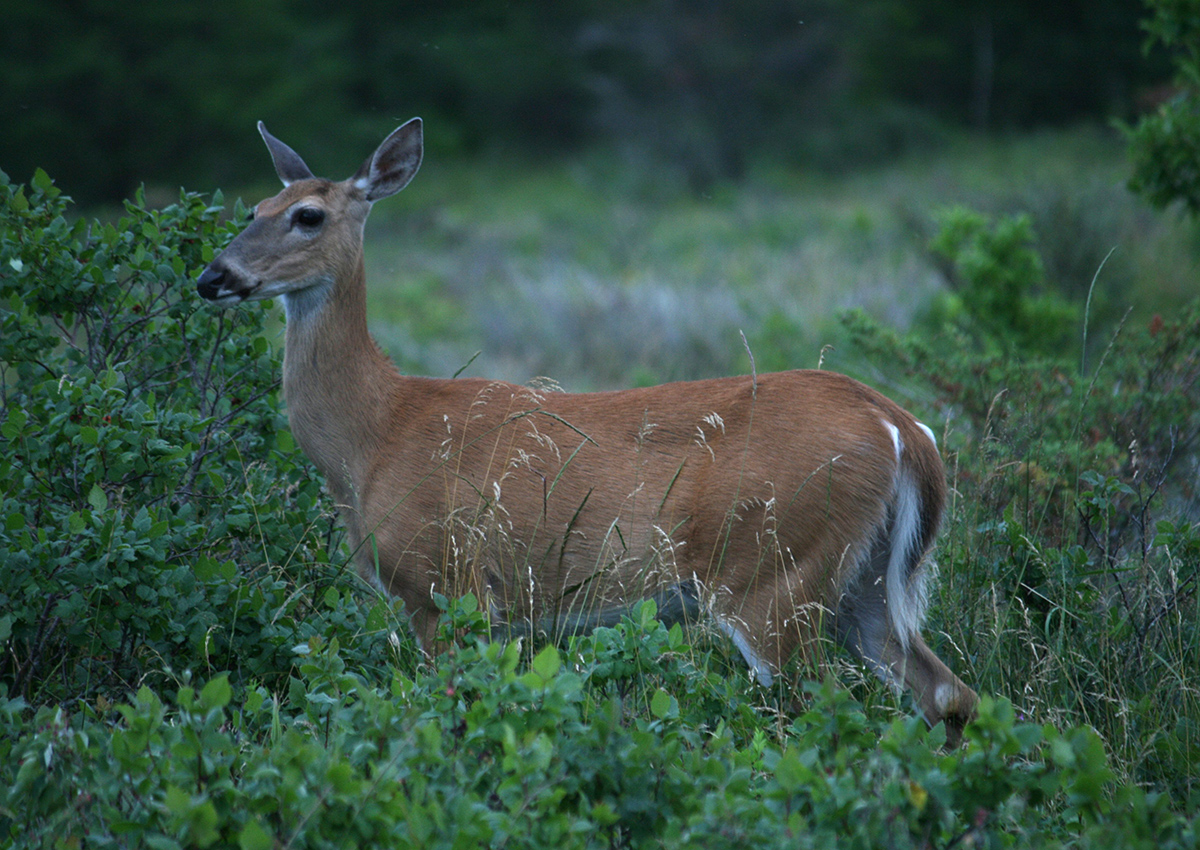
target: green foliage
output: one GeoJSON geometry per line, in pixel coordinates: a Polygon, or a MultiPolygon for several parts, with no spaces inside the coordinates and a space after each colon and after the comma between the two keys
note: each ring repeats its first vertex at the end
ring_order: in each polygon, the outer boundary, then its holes
{"type": "Polygon", "coordinates": [[[1130,187],[1161,208],[1179,200],[1192,215],[1200,211],[1200,5],[1194,0],[1145,0],[1152,13],[1143,25],[1148,35],[1146,50],[1158,42],[1171,53],[1175,71],[1174,89],[1155,111],[1142,117],[1132,128],[1126,128],[1133,167],[1130,187]]]}
{"type": "MultiPolygon", "coordinates": [[[[223,675],[182,687],[167,701],[146,687],[117,708],[114,722],[46,706],[31,717],[18,703],[0,703],[14,733],[0,743],[0,835],[19,846],[269,847],[275,845],[469,847],[872,847],[885,835],[889,846],[1120,846],[1195,847],[1196,832],[1158,796],[1115,785],[1099,738],[1087,729],[1058,730],[1020,722],[1008,702],[985,700],[961,750],[941,753],[919,720],[873,721],[832,683],[811,687],[809,708],[775,738],[739,736],[726,724],[695,713],[655,680],[695,678],[701,690],[716,681],[695,674],[696,657],[660,625],[644,617],[577,641],[564,653],[549,647],[524,662],[520,645],[467,641],[416,676],[397,669],[390,682],[374,684],[348,669],[337,641],[312,640],[295,648],[301,661],[286,695],[259,688],[238,693],[223,675]],[[678,651],[651,658],[639,644],[664,640],[678,651]]],[[[747,709],[753,694],[743,678],[741,688],[719,694],[734,711],[747,709]]]]}
{"type": "Polygon", "coordinates": [[[1197,469],[1200,452],[1200,302],[1194,302],[1168,321],[1156,316],[1142,327],[1119,326],[1102,351],[1085,356],[1051,329],[1039,331],[1057,342],[1041,343],[1024,286],[1040,266],[1023,241],[1026,225],[1018,219],[989,233],[972,229],[982,219],[958,212],[936,242],[949,262],[978,288],[952,321],[901,335],[885,329],[858,313],[845,318],[851,334],[875,359],[897,366],[938,411],[925,421],[937,422],[958,502],[939,550],[943,578],[934,604],[944,618],[942,627],[969,660],[983,692],[1019,694],[1024,713],[1063,724],[1086,723],[1112,747],[1117,773],[1196,804],[1200,790],[1186,765],[1195,758],[1200,702],[1195,697],[1195,671],[1200,669],[1200,631],[1196,626],[1197,469]]]}
{"type": "Polygon", "coordinates": [[[1005,217],[994,222],[979,213],[958,206],[944,214],[940,230],[930,246],[934,254],[946,263],[946,275],[957,298],[945,299],[933,310],[943,312],[951,322],[962,316],[966,328],[982,342],[1027,353],[1059,352],[1070,342],[1077,319],[1077,308],[1052,291],[1045,291],[1043,265],[1033,246],[1035,241],[1030,217],[1022,215],[1005,217]]]}
{"type": "Polygon", "coordinates": [[[287,673],[290,645],[325,628],[362,624],[367,604],[348,591],[340,567],[329,563],[324,533],[330,528],[317,483],[284,429],[275,386],[276,360],[257,311],[227,316],[199,309],[191,276],[237,228],[220,222],[220,207],[191,194],[159,213],[132,202],[116,225],[66,218],[66,199],[40,171],[30,187],[15,185],[0,173],[0,342],[0,594],[4,651],[0,656],[0,693],[38,701],[116,697],[146,681],[161,683],[189,668],[213,667],[267,680],[287,673]],[[297,585],[311,585],[305,602],[292,595],[297,585]]]}
{"type": "MultiPolygon", "coordinates": [[[[579,642],[565,655],[549,647],[524,664],[520,646],[469,641],[416,677],[397,670],[389,683],[373,684],[348,671],[336,642],[315,639],[295,648],[302,661],[286,697],[259,687],[239,696],[223,675],[182,687],[166,702],[148,688],[117,708],[115,723],[46,706],[31,717],[16,704],[2,704],[13,733],[0,744],[0,833],[16,846],[72,845],[231,846],[311,845],[484,846],[591,848],[793,846],[840,849],[849,846],[941,846],[963,842],[988,846],[1195,846],[1195,832],[1161,797],[1114,784],[1098,736],[1082,728],[1064,732],[1019,721],[1008,702],[985,700],[961,750],[941,754],[919,720],[872,721],[835,685],[813,686],[808,710],[774,740],[736,737],[722,722],[702,732],[704,718],[685,711],[667,690],[644,684],[646,654],[629,648],[665,629],[628,622],[579,642]],[[629,694],[624,699],[605,693],[613,682],[629,694]]],[[[677,652],[656,663],[671,677],[690,677],[692,657],[677,652]]],[[[752,696],[746,689],[721,696],[737,708],[752,696]]]]}

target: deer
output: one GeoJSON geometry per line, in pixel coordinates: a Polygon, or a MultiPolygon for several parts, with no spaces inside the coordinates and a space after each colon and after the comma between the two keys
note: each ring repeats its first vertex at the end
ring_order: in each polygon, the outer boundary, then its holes
{"type": "Polygon", "coordinates": [[[282,390],[292,436],[323,478],[339,514],[360,576],[403,604],[418,642],[428,652],[437,645],[441,598],[474,592],[497,637],[573,633],[616,622],[640,600],[654,599],[663,622],[704,622],[729,638],[756,681],[768,686],[793,662],[819,658],[822,640],[840,644],[898,692],[907,687],[927,724],[944,723],[949,741],[956,742],[979,699],[929,647],[921,635],[934,568],[929,559],[948,499],[944,470],[933,431],[895,402],[849,376],[817,369],[712,378],[629,389],[576,393],[481,378],[404,376],[374,341],[367,327],[364,224],[374,203],[402,191],[414,177],[423,159],[423,122],[415,117],[392,132],[351,178],[339,182],[316,177],[297,153],[257,124],[284,189],[254,207],[249,223],[198,275],[198,294],[219,307],[278,298],[285,316],[282,390]]]}

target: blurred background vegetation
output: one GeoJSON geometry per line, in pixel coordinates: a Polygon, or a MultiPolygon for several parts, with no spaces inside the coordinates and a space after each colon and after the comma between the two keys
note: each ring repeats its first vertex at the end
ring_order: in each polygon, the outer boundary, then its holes
{"type": "MultiPolygon", "coordinates": [[[[738,333],[745,333],[762,369],[817,365],[825,346],[841,341],[836,312],[854,306],[899,327],[954,316],[959,278],[931,245],[945,209],[959,204],[995,216],[1026,214],[1045,267],[1041,286],[1082,304],[1102,263],[1090,312],[1093,346],[1131,304],[1139,320],[1173,308],[1194,289],[1200,238],[1179,211],[1160,214],[1126,187],[1132,171],[1118,123],[1152,111],[1175,93],[1170,35],[1150,46],[1140,0],[1054,2],[980,0],[648,0],[572,0],[547,4],[468,0],[397,4],[371,0],[264,0],[256,3],[49,0],[7,6],[1,13],[0,168],[20,182],[42,167],[83,209],[104,215],[144,185],[150,207],[175,201],[180,187],[258,199],[278,186],[253,125],[260,118],[324,176],[346,177],[391,128],[415,114],[426,118],[427,156],[423,173],[401,200],[383,206],[370,221],[371,329],[405,371],[452,375],[479,352],[468,373],[523,382],[546,373],[575,390],[742,372],[751,366],[738,333]]],[[[839,356],[826,364],[853,372],[864,368],[839,356]]]]}
{"type": "Polygon", "coordinates": [[[80,203],[117,203],[140,186],[237,187],[262,177],[262,152],[252,124],[259,118],[321,168],[357,161],[394,123],[418,113],[427,119],[429,143],[440,159],[506,148],[540,156],[608,145],[677,169],[694,190],[743,174],[760,157],[822,169],[845,169],[936,142],[956,128],[1004,132],[1129,116],[1156,97],[1168,74],[1165,59],[1142,55],[1138,0],[1009,0],[745,0],[736,4],[702,0],[561,0],[552,4],[469,0],[417,2],[283,0],[183,2],[76,0],[8,4],[0,14],[3,78],[0,97],[0,166],[20,181],[42,166],[80,203]]]}

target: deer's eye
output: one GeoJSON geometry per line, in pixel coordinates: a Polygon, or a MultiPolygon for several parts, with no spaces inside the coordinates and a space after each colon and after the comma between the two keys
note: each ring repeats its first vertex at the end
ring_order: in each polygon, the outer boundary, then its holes
{"type": "Polygon", "coordinates": [[[317,208],[309,207],[305,207],[298,210],[294,215],[293,222],[305,227],[314,227],[322,223],[325,217],[325,212],[317,208]]]}

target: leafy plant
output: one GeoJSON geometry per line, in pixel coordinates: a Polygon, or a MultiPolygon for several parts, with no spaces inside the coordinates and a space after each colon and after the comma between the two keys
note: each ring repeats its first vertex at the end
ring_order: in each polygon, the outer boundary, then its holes
{"type": "MultiPolygon", "coordinates": [[[[974,664],[981,690],[1019,695],[1023,712],[1062,724],[1085,723],[1098,730],[1114,752],[1119,773],[1192,799],[1198,791],[1188,772],[1176,769],[1195,753],[1193,726],[1200,713],[1192,672],[1200,666],[1200,633],[1195,629],[1196,590],[1188,554],[1194,545],[1200,443],[1200,302],[1194,302],[1169,321],[1157,316],[1141,328],[1120,325],[1099,354],[1085,359],[1081,349],[1039,325],[1037,304],[1025,288],[1040,267],[1025,241],[1026,226],[1016,219],[989,230],[981,217],[957,211],[934,243],[970,283],[951,322],[936,313],[929,320],[950,335],[934,333],[929,325],[900,335],[854,313],[845,319],[852,336],[875,358],[901,367],[908,381],[933,399],[957,498],[939,553],[944,575],[933,606],[944,618],[943,628],[974,664]]],[[[1055,320],[1061,327],[1070,311],[1064,306],[1055,320]]]]}
{"type": "Polygon", "coordinates": [[[1030,217],[1021,215],[1005,217],[993,222],[981,214],[958,206],[944,213],[940,230],[930,246],[933,253],[944,262],[946,276],[954,292],[954,300],[946,299],[934,309],[943,312],[950,321],[961,319],[963,327],[985,346],[1000,347],[1004,352],[1047,353],[1060,351],[1069,341],[1078,316],[1077,308],[1055,293],[1044,289],[1044,274],[1041,258],[1033,248],[1034,238],[1030,217]]]}
{"type": "Polygon", "coordinates": [[[329,559],[331,522],[316,481],[283,426],[276,386],[276,358],[257,313],[227,315],[199,310],[190,276],[233,234],[245,211],[237,204],[232,221],[222,223],[220,205],[189,194],[161,212],[147,209],[139,197],[115,225],[67,218],[67,200],[41,172],[27,188],[0,174],[0,362],[0,643],[0,693],[40,701],[119,697],[149,680],[163,685],[189,668],[226,669],[268,682],[288,671],[290,645],[333,626],[366,630],[367,611],[376,610],[364,652],[381,654],[385,603],[374,606],[349,590],[351,576],[329,559]]]}
{"type": "Polygon", "coordinates": [[[1174,85],[1154,112],[1141,117],[1135,126],[1125,128],[1129,140],[1133,171],[1129,185],[1160,208],[1180,200],[1192,215],[1200,211],[1200,113],[1200,20],[1192,0],[1146,0],[1152,14],[1142,23],[1147,35],[1143,51],[1148,52],[1157,43],[1170,52],[1175,69],[1174,85]]]}
{"type": "MultiPolygon", "coordinates": [[[[1018,721],[1011,704],[986,699],[961,751],[940,754],[920,720],[874,721],[831,682],[811,688],[809,708],[775,739],[759,735],[739,741],[721,721],[705,731],[694,725],[668,690],[652,687],[644,704],[613,696],[594,677],[636,688],[641,681],[639,653],[628,648],[661,627],[626,621],[606,636],[580,639],[571,652],[545,648],[524,664],[520,645],[467,641],[416,677],[397,668],[389,685],[373,685],[347,668],[337,641],[317,639],[295,647],[301,662],[287,696],[258,688],[239,696],[224,675],[182,687],[167,701],[145,687],[118,708],[116,723],[47,707],[0,743],[0,834],[21,848],[71,844],[183,847],[300,845],[359,846],[365,842],[402,846],[616,847],[877,846],[884,835],[891,847],[1057,845],[1195,847],[1196,833],[1161,797],[1114,783],[1100,739],[1087,729],[1056,730],[1018,721]]],[[[687,672],[689,657],[684,652],[659,661],[669,677],[687,672]]],[[[19,705],[0,703],[10,719],[20,716],[19,705]]],[[[732,697],[733,708],[753,697],[745,691],[732,697]]]]}

